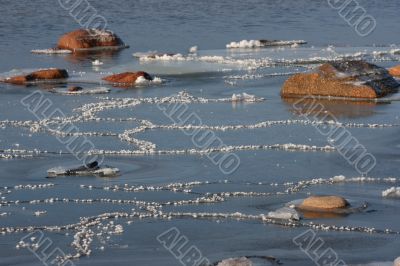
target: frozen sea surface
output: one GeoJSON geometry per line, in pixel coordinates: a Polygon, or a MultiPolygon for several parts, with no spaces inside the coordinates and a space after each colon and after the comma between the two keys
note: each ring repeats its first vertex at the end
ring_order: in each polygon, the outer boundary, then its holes
{"type": "MultiPolygon", "coordinates": [[[[45,67],[62,67],[69,71],[73,85],[104,94],[86,93],[65,95],[67,84],[41,84],[25,87],[0,84],[0,230],[0,265],[43,265],[25,246],[37,240],[39,235],[28,235],[28,230],[43,229],[44,236],[67,255],[82,254],[81,258],[72,261],[76,265],[179,265],[181,264],[156,238],[173,227],[189,240],[187,247],[196,246],[211,263],[226,258],[248,256],[273,256],[286,265],[314,265],[312,261],[292,240],[311,228],[324,242],[323,250],[331,248],[349,265],[387,265],[400,255],[400,203],[398,197],[383,197],[383,192],[399,187],[399,94],[377,102],[326,100],[319,101],[339,122],[329,126],[344,126],[378,161],[366,180],[332,146],[330,140],[320,134],[311,122],[294,107],[294,101],[280,99],[281,85],[291,74],[305,72],[329,60],[363,59],[387,68],[399,63],[398,1],[358,1],[369,13],[377,18],[377,29],[365,38],[359,37],[325,1],[124,1],[92,1],[92,5],[108,20],[110,26],[131,48],[118,52],[80,56],[69,54],[47,55],[31,54],[30,50],[51,48],[62,33],[77,28],[78,24],[56,3],[5,0],[1,4],[4,11],[0,20],[0,77],[45,67]],[[196,128],[201,133],[213,132],[240,160],[240,167],[230,175],[223,174],[202,149],[195,145],[187,127],[178,124],[161,111],[177,103],[185,104],[188,114],[197,114],[202,124],[196,128]],[[80,164],[63,143],[72,137],[59,125],[76,125],[75,137],[83,137],[95,145],[84,151],[104,155],[104,165],[120,169],[119,175],[111,178],[91,176],[70,176],[47,179],[47,169],[80,164]],[[268,218],[268,214],[284,207],[289,202],[304,199],[311,194],[336,194],[345,197],[356,207],[365,206],[362,210],[346,215],[303,215],[303,220],[290,222],[268,218]],[[147,71],[162,81],[129,89],[111,87],[100,80],[104,75],[129,70],[147,71]],[[24,104],[23,98],[37,90],[63,113],[63,120],[54,117],[49,120],[33,115],[24,104]],[[225,49],[229,42],[254,39],[307,40],[306,45],[249,49],[225,49]],[[152,60],[136,58],[133,54],[150,52],[178,53],[182,56],[152,60]],[[194,45],[198,46],[197,53],[187,54],[194,45]],[[91,65],[94,60],[104,62],[100,67],[91,65]]],[[[210,146],[218,157],[227,150],[210,146]]]]}

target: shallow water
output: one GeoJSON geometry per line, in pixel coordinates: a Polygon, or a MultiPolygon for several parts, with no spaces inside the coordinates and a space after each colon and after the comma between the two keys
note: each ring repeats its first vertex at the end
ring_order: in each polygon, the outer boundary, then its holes
{"type": "MultiPolygon", "coordinates": [[[[341,174],[348,178],[361,176],[338,152],[329,148],[331,144],[294,106],[295,102],[280,99],[279,93],[283,82],[292,74],[306,71],[327,60],[339,60],[345,57],[364,59],[385,67],[396,65],[400,58],[398,52],[397,1],[358,1],[368,12],[377,18],[377,29],[365,38],[359,37],[325,1],[164,1],[98,1],[91,3],[130,47],[118,53],[82,55],[33,55],[29,50],[51,48],[62,33],[77,28],[78,24],[56,3],[50,4],[45,1],[1,1],[4,12],[0,19],[0,76],[43,67],[61,67],[69,70],[74,84],[86,88],[107,87],[111,92],[102,94],[64,95],[66,86],[62,84],[45,84],[23,87],[0,84],[0,156],[17,158],[0,159],[1,185],[0,229],[71,225],[80,222],[80,218],[118,212],[123,217],[98,220],[95,226],[76,225],[68,229],[42,231],[53,243],[51,250],[58,246],[65,254],[75,254],[76,250],[71,246],[75,234],[85,229],[93,231],[90,256],[72,261],[76,265],[180,265],[179,261],[157,241],[157,236],[175,226],[188,240],[188,247],[195,246],[212,262],[231,257],[252,256],[273,256],[286,265],[313,265],[313,261],[293,243],[293,239],[312,227],[325,243],[322,249],[331,248],[349,265],[388,265],[399,255],[400,209],[398,198],[382,198],[382,191],[399,186],[398,172],[400,120],[398,94],[381,102],[319,101],[377,160],[377,164],[369,174],[374,180],[366,181],[330,182],[330,178],[341,174]],[[22,105],[21,100],[38,89],[80,129],[76,136],[84,136],[94,144],[95,149],[106,152],[104,164],[119,168],[120,175],[111,179],[90,176],[47,179],[47,170],[54,167],[81,164],[60,141],[69,139],[59,131],[49,131],[46,125],[54,125],[55,120],[38,123],[38,118],[22,105]],[[240,159],[240,168],[226,176],[177,124],[164,114],[159,107],[168,107],[171,102],[182,102],[202,120],[200,132],[213,131],[240,159]],[[264,219],[264,215],[311,194],[336,194],[346,197],[355,207],[367,203],[368,209],[345,216],[327,217],[307,217],[288,226],[264,219]],[[105,74],[127,70],[144,70],[162,79],[163,83],[129,89],[114,88],[100,81],[105,74]],[[225,45],[233,41],[262,38],[309,41],[305,46],[261,49],[225,49],[225,45]],[[154,51],[182,53],[182,60],[138,60],[133,53],[154,51]],[[256,96],[256,102],[234,102],[231,96],[244,93],[256,96]],[[185,186],[186,191],[174,190],[168,184],[194,182],[204,182],[185,186]],[[199,45],[198,55],[187,56],[189,47],[199,45]],[[298,182],[307,182],[299,190],[291,190],[298,182]],[[100,66],[91,66],[96,58],[105,63],[100,66]],[[187,202],[202,197],[210,202],[187,202]],[[32,185],[53,184],[42,188],[32,189],[32,185]],[[115,225],[122,225],[123,232],[116,232],[115,225]],[[307,183],[316,178],[324,178],[319,182],[307,183]],[[340,226],[347,226],[353,230],[340,230],[340,226]],[[321,230],[321,225],[332,226],[327,230],[321,230]],[[206,193],[216,194],[220,197],[212,198],[206,193]],[[139,218],[138,213],[152,216],[139,218]],[[233,195],[222,192],[244,192],[233,195]]],[[[15,248],[28,231],[0,235],[0,265],[43,265],[27,248],[15,248]]]]}

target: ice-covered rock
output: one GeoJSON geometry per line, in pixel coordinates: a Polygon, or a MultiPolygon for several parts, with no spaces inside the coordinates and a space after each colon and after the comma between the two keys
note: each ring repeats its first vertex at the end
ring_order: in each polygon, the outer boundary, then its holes
{"type": "Polygon", "coordinates": [[[139,80],[139,83],[143,83],[143,80],[152,81],[153,77],[149,74],[145,72],[141,71],[137,72],[126,72],[112,75],[104,77],[103,80],[107,81],[114,84],[125,85],[130,86],[135,85],[139,80]]]}
{"type": "Polygon", "coordinates": [[[69,50],[74,51],[85,50],[108,49],[115,48],[113,49],[125,48],[127,47],[119,37],[111,31],[94,29],[80,29],[68,33],[64,35],[59,39],[57,47],[59,49],[69,50]]]}
{"type": "Polygon", "coordinates": [[[359,98],[373,99],[385,96],[389,94],[397,92],[400,85],[389,73],[386,69],[364,61],[343,61],[327,63],[318,68],[312,73],[296,74],[289,78],[284,84],[281,91],[281,97],[288,97],[321,96],[328,97],[336,97],[359,98]]]}

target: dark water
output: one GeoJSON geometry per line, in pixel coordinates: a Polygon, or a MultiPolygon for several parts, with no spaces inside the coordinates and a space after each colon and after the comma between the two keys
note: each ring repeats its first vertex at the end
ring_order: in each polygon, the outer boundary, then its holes
{"type": "MultiPolygon", "coordinates": [[[[293,102],[283,101],[278,94],[289,73],[305,71],[316,64],[294,64],[294,59],[322,61],[346,54],[357,55],[385,67],[396,65],[399,60],[398,55],[389,52],[399,48],[398,12],[400,5],[398,1],[357,1],[377,22],[376,31],[362,38],[324,1],[254,1],[155,1],[90,1],[91,5],[108,21],[109,28],[116,32],[131,47],[116,54],[100,54],[82,56],[66,55],[32,55],[29,50],[53,47],[60,35],[80,26],[56,1],[17,1],[0,0],[1,8],[0,27],[0,72],[48,67],[67,68],[77,84],[88,88],[98,86],[99,77],[105,73],[129,70],[145,70],[163,79],[164,83],[130,90],[113,88],[108,95],[67,96],[50,92],[53,85],[25,87],[0,85],[0,149],[21,149],[33,152],[37,149],[43,152],[32,157],[0,160],[0,186],[12,189],[1,189],[3,205],[0,209],[0,227],[15,227],[65,225],[79,222],[80,217],[89,217],[111,212],[146,211],[133,204],[114,203],[50,202],[14,204],[18,200],[41,200],[53,198],[138,200],[158,203],[194,199],[207,193],[236,192],[283,192],[289,186],[283,183],[338,176],[357,177],[361,174],[337,152],[272,149],[253,149],[234,152],[240,159],[240,166],[233,174],[225,175],[205,154],[106,156],[104,163],[120,169],[121,175],[115,178],[77,177],[46,179],[46,171],[54,167],[80,164],[71,154],[60,155],[59,151],[67,153],[67,148],[52,134],[44,130],[8,124],[6,120],[19,121],[38,120],[21,103],[21,99],[38,89],[68,116],[82,115],[78,108],[90,103],[107,103],[109,98],[151,99],[173,95],[185,91],[191,95],[208,99],[231,98],[232,94],[247,93],[266,100],[255,103],[212,102],[208,103],[188,102],[189,112],[197,114],[205,126],[252,125],[265,121],[304,120],[294,109],[293,102]],[[199,46],[199,56],[222,56],[225,62],[169,62],[140,62],[131,55],[136,52],[154,51],[186,53],[194,45],[199,46]],[[291,40],[305,39],[309,43],[302,47],[229,51],[224,46],[232,41],[261,38],[291,40]],[[83,188],[79,185],[98,187],[119,186],[160,186],[172,183],[193,181],[217,183],[194,186],[191,193],[164,191],[126,192],[83,188]],[[43,189],[13,189],[15,185],[40,184],[51,183],[55,186],[43,189]],[[287,60],[288,65],[271,67],[261,64],[266,60],[287,60]],[[102,67],[94,68],[91,62],[97,58],[105,63],[102,67]],[[379,57],[374,51],[386,51],[391,55],[379,57]],[[35,211],[47,211],[45,215],[35,216],[35,211]]],[[[174,226],[212,262],[231,257],[250,256],[274,256],[286,265],[314,265],[313,261],[293,243],[293,238],[307,230],[307,226],[289,227],[275,225],[256,219],[173,217],[166,219],[156,217],[139,219],[135,217],[103,220],[104,226],[111,221],[123,227],[124,233],[107,235],[110,230],[97,227],[89,228],[102,236],[92,236],[91,255],[72,262],[77,265],[181,265],[179,261],[157,241],[157,236],[174,226]]],[[[343,217],[307,217],[301,222],[400,231],[399,200],[382,197],[382,191],[400,184],[396,181],[354,182],[313,185],[296,193],[273,196],[227,197],[224,202],[163,207],[162,212],[219,213],[227,214],[239,212],[246,215],[262,215],[282,207],[290,201],[304,198],[311,194],[331,194],[344,196],[355,206],[368,202],[368,210],[343,217]]],[[[322,101],[327,111],[335,115],[340,122],[368,125],[363,127],[349,126],[348,130],[377,160],[377,164],[368,175],[373,178],[398,177],[400,121],[398,95],[383,103],[355,103],[339,101],[322,101]],[[373,129],[371,124],[390,125],[373,129]]],[[[155,125],[173,125],[172,121],[162,113],[156,104],[143,102],[125,108],[118,102],[95,113],[96,118],[116,118],[124,121],[85,121],[79,117],[75,124],[81,132],[110,133],[109,136],[88,136],[97,149],[112,151],[137,150],[138,146],[122,140],[117,135],[141,125],[140,120],[150,121],[155,125]]],[[[365,265],[376,261],[378,265],[389,265],[399,254],[400,239],[396,234],[370,233],[350,231],[316,230],[316,235],[325,241],[323,249],[330,248],[349,265],[365,265]]],[[[215,134],[228,146],[294,144],[322,147],[330,144],[311,124],[293,123],[254,129],[216,130],[215,134]]],[[[196,148],[191,137],[176,128],[159,128],[136,133],[135,138],[156,144],[158,150],[172,151],[196,148]]],[[[16,244],[28,233],[13,233],[0,236],[0,265],[43,265],[28,249],[17,249],[16,244]]],[[[43,231],[46,236],[65,253],[74,253],[71,243],[79,228],[57,232],[43,231]]]]}

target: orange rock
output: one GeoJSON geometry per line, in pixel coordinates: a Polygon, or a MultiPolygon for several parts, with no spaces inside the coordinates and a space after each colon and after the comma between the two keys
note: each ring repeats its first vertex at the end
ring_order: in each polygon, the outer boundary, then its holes
{"type": "Polygon", "coordinates": [[[103,80],[113,83],[116,83],[128,85],[134,85],[137,80],[139,77],[143,77],[147,80],[151,80],[153,79],[148,73],[141,71],[137,72],[126,72],[109,76],[103,78],[103,80]]]}
{"type": "Polygon", "coordinates": [[[389,69],[389,73],[393,76],[398,77],[400,77],[400,65],[393,67],[389,69]]]}
{"type": "Polygon", "coordinates": [[[72,50],[73,51],[81,49],[86,49],[106,47],[120,47],[125,46],[121,39],[111,31],[105,31],[94,29],[80,29],[75,31],[68,33],[64,35],[59,39],[57,48],[60,49],[72,50]]]}
{"type": "Polygon", "coordinates": [[[347,201],[347,200],[341,197],[337,196],[313,196],[304,200],[302,204],[299,207],[299,209],[308,210],[329,210],[340,209],[348,207],[350,205],[347,201]]]}
{"type": "Polygon", "coordinates": [[[388,94],[396,92],[400,85],[389,73],[386,69],[377,66],[363,61],[345,61],[347,62],[329,63],[325,64],[319,67],[315,73],[297,74],[289,78],[285,83],[281,91],[281,97],[287,97],[318,96],[348,97],[351,98],[375,98],[382,97],[388,94]]]}
{"type": "Polygon", "coordinates": [[[82,87],[76,86],[71,86],[73,87],[69,87],[68,90],[70,92],[74,92],[81,91],[84,89],[82,87]]]}
{"type": "Polygon", "coordinates": [[[31,73],[27,75],[20,75],[5,79],[4,82],[13,84],[22,85],[26,84],[30,82],[40,81],[47,80],[55,80],[64,79],[68,78],[68,73],[66,70],[62,69],[44,69],[42,70],[36,71],[31,73]]]}

